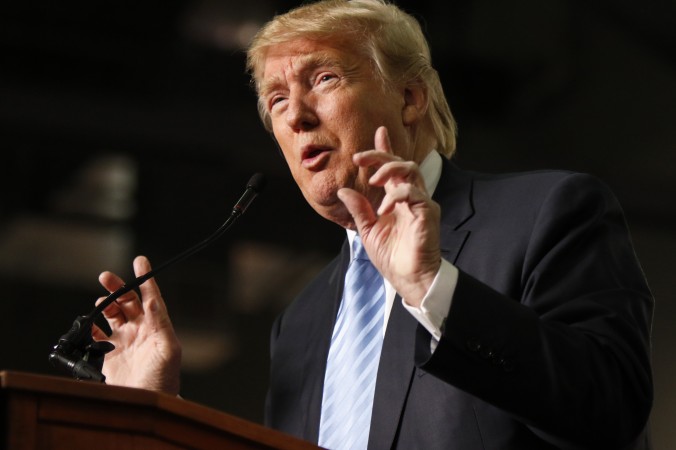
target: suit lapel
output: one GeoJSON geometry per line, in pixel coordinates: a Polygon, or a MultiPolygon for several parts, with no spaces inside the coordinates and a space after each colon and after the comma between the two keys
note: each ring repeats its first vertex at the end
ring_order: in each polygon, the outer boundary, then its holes
{"type": "MultiPolygon", "coordinates": [[[[401,303],[401,297],[397,295],[393,304],[384,341],[379,365],[373,409],[368,448],[372,450],[379,449],[388,449],[393,447],[408,394],[415,372],[414,355],[418,323],[405,309],[401,303]]],[[[441,206],[442,211],[440,236],[442,256],[451,263],[455,262],[463,246],[469,235],[469,231],[458,229],[474,214],[471,200],[472,178],[444,159],[441,177],[433,197],[441,206]]]]}
{"type": "Polygon", "coordinates": [[[444,259],[452,263],[455,263],[464,244],[471,232],[464,230],[450,230],[444,232],[442,225],[441,244],[441,252],[444,259]]]}
{"type": "Polygon", "coordinates": [[[349,260],[349,245],[346,240],[343,245],[338,263],[327,280],[326,288],[316,294],[319,298],[312,303],[315,307],[313,312],[308,316],[306,341],[307,347],[304,357],[306,358],[304,374],[301,387],[301,405],[305,405],[303,409],[304,430],[303,437],[312,442],[318,441],[324,378],[328,353],[335,321],[342,296],[345,274],[349,260]]]}
{"type": "Polygon", "coordinates": [[[397,295],[391,310],[378,369],[368,447],[370,449],[389,449],[393,445],[401,414],[402,414],[412,377],[415,371],[414,360],[414,339],[417,322],[404,308],[401,303],[401,298],[397,295]]]}
{"type": "Polygon", "coordinates": [[[441,178],[432,198],[441,206],[441,217],[440,242],[442,257],[451,263],[455,263],[463,246],[469,235],[469,231],[459,229],[474,215],[474,210],[472,200],[473,180],[470,174],[461,170],[444,158],[443,162],[441,178]]]}
{"type": "Polygon", "coordinates": [[[474,213],[472,194],[474,181],[471,174],[459,169],[449,161],[444,159],[442,165],[442,173],[438,184],[433,194],[433,198],[441,207],[441,220],[442,226],[447,226],[454,230],[459,229],[474,213]]]}

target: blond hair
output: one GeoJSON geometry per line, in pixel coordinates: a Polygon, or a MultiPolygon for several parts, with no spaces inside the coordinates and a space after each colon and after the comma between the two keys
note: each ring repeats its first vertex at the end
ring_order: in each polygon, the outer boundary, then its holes
{"type": "MultiPolygon", "coordinates": [[[[421,84],[428,92],[429,102],[426,115],[432,127],[437,143],[437,151],[450,158],[455,151],[456,125],[444,94],[437,71],[432,67],[429,47],[417,20],[394,5],[382,0],[324,0],[296,8],[285,14],[276,16],[257,33],[247,52],[247,68],[258,93],[267,51],[270,47],[302,38],[343,43],[347,42],[355,51],[360,51],[371,60],[376,74],[385,82],[400,85],[415,83],[421,84]]],[[[258,109],[260,116],[267,129],[271,131],[271,120],[263,102],[259,95],[258,109]]]]}

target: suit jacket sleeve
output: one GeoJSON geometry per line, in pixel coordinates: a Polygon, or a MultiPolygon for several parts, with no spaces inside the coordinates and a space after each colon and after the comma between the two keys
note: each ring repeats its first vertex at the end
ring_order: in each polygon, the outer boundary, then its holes
{"type": "MultiPolygon", "coordinates": [[[[416,362],[425,371],[503,410],[529,426],[539,436],[557,446],[590,446],[594,448],[622,448],[638,436],[646,423],[652,401],[652,387],[649,356],[649,340],[652,298],[635,257],[621,209],[608,189],[593,177],[570,173],[555,183],[536,201],[524,206],[515,206],[522,226],[510,236],[502,236],[504,253],[488,258],[512,266],[510,282],[495,281],[494,270],[486,268],[481,256],[473,257],[471,236],[457,263],[460,275],[442,337],[434,354],[430,354],[428,335],[420,329],[416,345],[416,362]]],[[[481,227],[481,213],[466,225],[468,229],[481,227]]]]}

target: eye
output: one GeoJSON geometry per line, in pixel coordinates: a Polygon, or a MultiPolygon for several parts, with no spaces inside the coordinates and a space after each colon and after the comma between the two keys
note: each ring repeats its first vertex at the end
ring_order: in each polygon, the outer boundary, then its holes
{"type": "Polygon", "coordinates": [[[268,106],[271,111],[276,105],[280,103],[286,99],[284,96],[276,95],[272,97],[271,97],[269,101],[268,102],[268,106]]]}
{"type": "Polygon", "coordinates": [[[338,77],[336,75],[332,73],[328,73],[324,72],[324,73],[319,74],[317,78],[317,83],[319,84],[328,82],[338,77]]]}

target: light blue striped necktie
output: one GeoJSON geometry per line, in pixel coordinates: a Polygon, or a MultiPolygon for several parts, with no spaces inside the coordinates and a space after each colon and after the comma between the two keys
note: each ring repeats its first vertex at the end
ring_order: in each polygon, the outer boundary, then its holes
{"type": "Polygon", "coordinates": [[[385,303],[385,291],[382,277],[371,263],[363,247],[359,236],[355,236],[353,243],[353,258],[347,269],[343,297],[338,313],[332,336],[325,376],[319,436],[319,445],[329,449],[366,449],[368,441],[377,371],[382,347],[385,303]]]}

